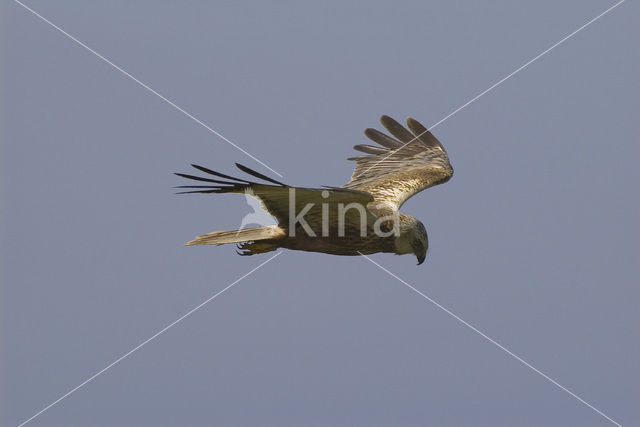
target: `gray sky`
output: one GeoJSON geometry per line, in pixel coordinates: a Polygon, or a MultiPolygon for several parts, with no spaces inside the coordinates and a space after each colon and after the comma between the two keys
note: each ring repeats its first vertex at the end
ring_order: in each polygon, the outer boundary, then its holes
{"type": "MultiPolygon", "coordinates": [[[[182,247],[195,234],[236,228],[249,209],[242,196],[174,196],[172,187],[182,182],[171,174],[195,162],[230,173],[236,160],[266,173],[270,172],[13,1],[2,1],[0,208],[1,212],[0,425],[17,425],[267,259],[267,256],[237,257],[233,247],[182,247]]],[[[418,268],[413,256],[376,255],[372,258],[620,423],[639,426],[638,258],[640,246],[638,183],[640,176],[638,3],[628,1],[435,128],[456,172],[451,181],[412,198],[402,209],[422,220],[431,237],[427,262],[418,268]]],[[[228,426],[611,425],[607,420],[364,259],[287,251],[32,421],[33,426],[223,425],[228,426]]],[[[615,3],[598,0],[555,2],[464,1],[268,3],[30,1],[26,4],[282,174],[291,186],[342,185],[351,174],[351,145],[364,142],[363,128],[376,126],[384,113],[403,121],[409,115],[430,126],[615,3]]]]}

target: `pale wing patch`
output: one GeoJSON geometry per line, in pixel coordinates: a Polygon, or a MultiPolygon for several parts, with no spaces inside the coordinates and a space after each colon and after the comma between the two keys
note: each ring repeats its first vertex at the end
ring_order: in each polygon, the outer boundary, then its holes
{"type": "Polygon", "coordinates": [[[382,146],[357,145],[353,148],[369,155],[350,158],[357,163],[350,181],[344,187],[367,192],[373,195],[375,199],[393,205],[397,209],[411,196],[427,188],[447,181],[453,173],[446,151],[432,133],[414,119],[407,119],[408,130],[388,116],[381,116],[381,123],[395,138],[373,129],[366,129],[365,135],[382,146]]]}

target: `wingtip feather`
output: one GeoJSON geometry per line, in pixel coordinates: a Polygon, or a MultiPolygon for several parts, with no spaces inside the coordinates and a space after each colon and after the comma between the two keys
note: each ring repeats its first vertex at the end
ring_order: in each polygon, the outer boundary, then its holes
{"type": "Polygon", "coordinates": [[[283,183],[267,176],[252,169],[239,163],[235,163],[236,167],[246,173],[269,182],[286,187],[286,184],[283,183]]]}

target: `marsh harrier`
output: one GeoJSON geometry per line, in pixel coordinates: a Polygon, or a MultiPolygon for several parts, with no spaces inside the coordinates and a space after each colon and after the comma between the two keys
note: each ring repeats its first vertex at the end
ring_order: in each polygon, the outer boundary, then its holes
{"type": "Polygon", "coordinates": [[[230,231],[217,231],[196,237],[185,245],[199,245],[237,243],[240,255],[251,255],[283,248],[339,255],[355,255],[382,252],[400,254],[414,253],[420,265],[424,261],[428,247],[428,239],[424,225],[414,217],[398,211],[408,198],[425,189],[448,181],[453,173],[446,151],[432,133],[413,118],[407,119],[407,129],[388,116],[382,116],[380,120],[391,136],[371,128],[365,130],[365,135],[379,145],[356,145],[354,149],[366,154],[348,159],[355,161],[356,165],[350,181],[341,187],[308,188],[292,187],[239,164],[235,165],[242,171],[264,183],[234,177],[196,165],[191,166],[215,178],[176,173],[182,177],[207,183],[206,185],[187,185],[178,187],[191,190],[181,193],[246,193],[258,199],[262,208],[277,220],[277,224],[230,231]]]}

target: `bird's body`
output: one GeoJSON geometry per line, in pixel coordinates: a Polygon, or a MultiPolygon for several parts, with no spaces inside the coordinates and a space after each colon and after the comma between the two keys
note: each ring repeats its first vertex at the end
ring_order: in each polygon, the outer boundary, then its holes
{"type": "MultiPolygon", "coordinates": [[[[412,253],[411,245],[407,244],[408,238],[399,238],[392,234],[388,236],[382,236],[376,233],[374,227],[374,222],[367,224],[366,232],[361,236],[361,228],[350,225],[346,225],[344,236],[340,236],[339,230],[330,228],[326,236],[322,235],[321,227],[311,227],[315,235],[310,235],[301,227],[297,228],[294,233],[290,233],[288,229],[275,226],[283,231],[282,235],[263,240],[240,243],[239,248],[247,254],[252,254],[270,251],[279,248],[324,253],[336,255],[348,255],[371,254],[380,252],[401,254],[412,253]]],[[[408,215],[399,213],[401,233],[407,234],[416,219],[408,215]]],[[[188,243],[198,244],[197,240],[188,243]]]]}
{"type": "Polygon", "coordinates": [[[350,181],[342,187],[310,188],[291,187],[241,165],[236,165],[245,172],[268,183],[264,184],[236,178],[193,164],[199,170],[218,178],[214,179],[182,174],[178,176],[209,183],[208,185],[184,186],[180,188],[198,188],[187,192],[204,193],[245,193],[258,199],[262,208],[277,220],[277,225],[266,226],[230,231],[213,232],[197,237],[186,245],[195,245],[237,243],[241,256],[267,252],[282,248],[340,255],[356,255],[382,252],[400,254],[414,253],[420,263],[424,260],[428,246],[427,233],[422,223],[415,218],[398,210],[404,201],[419,191],[446,181],[452,176],[453,171],[443,147],[429,131],[413,119],[407,119],[408,130],[387,116],[382,116],[381,121],[394,138],[373,129],[367,129],[364,134],[382,146],[358,145],[353,148],[370,155],[355,157],[356,167],[350,181]]]}

